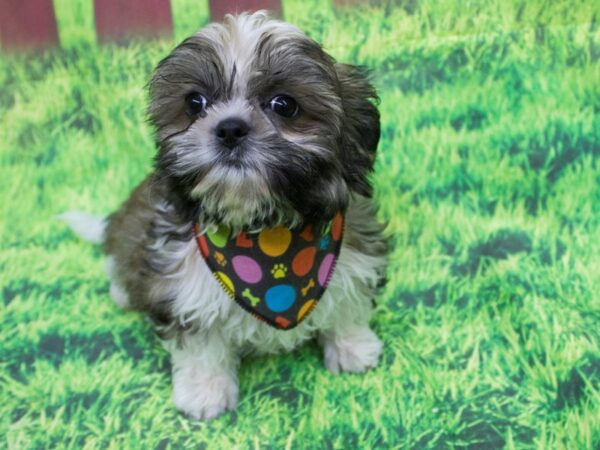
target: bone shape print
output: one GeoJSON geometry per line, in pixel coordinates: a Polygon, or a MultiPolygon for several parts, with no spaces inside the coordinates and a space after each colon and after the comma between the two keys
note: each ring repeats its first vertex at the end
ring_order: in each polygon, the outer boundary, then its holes
{"type": "Polygon", "coordinates": [[[305,287],[301,288],[302,296],[306,296],[309,290],[315,286],[314,279],[312,278],[311,277],[308,283],[305,287]]]}
{"type": "Polygon", "coordinates": [[[253,295],[248,287],[242,293],[242,297],[248,299],[253,307],[260,302],[260,298],[253,295]]]}

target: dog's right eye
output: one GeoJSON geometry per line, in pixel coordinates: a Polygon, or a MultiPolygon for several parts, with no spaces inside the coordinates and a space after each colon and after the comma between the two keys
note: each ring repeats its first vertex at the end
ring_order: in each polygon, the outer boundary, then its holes
{"type": "Polygon", "coordinates": [[[195,118],[200,116],[202,117],[205,115],[206,109],[208,106],[208,101],[206,97],[197,92],[192,92],[186,96],[186,102],[187,112],[188,116],[195,118]]]}

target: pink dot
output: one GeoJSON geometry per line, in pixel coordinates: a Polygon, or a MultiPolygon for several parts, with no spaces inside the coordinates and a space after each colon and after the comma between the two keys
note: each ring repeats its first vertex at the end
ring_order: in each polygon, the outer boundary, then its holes
{"type": "Polygon", "coordinates": [[[256,261],[249,257],[245,256],[236,256],[232,258],[232,264],[235,272],[240,279],[245,282],[252,284],[258,283],[262,278],[262,271],[259,265],[256,261]]]}
{"type": "Polygon", "coordinates": [[[328,253],[324,258],[320,265],[318,272],[318,281],[321,286],[325,287],[328,282],[332,272],[334,266],[335,258],[334,254],[328,253]]]}

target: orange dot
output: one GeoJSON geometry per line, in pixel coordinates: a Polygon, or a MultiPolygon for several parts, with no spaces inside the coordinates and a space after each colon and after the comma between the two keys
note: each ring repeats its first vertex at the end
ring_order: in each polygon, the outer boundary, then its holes
{"type": "Polygon", "coordinates": [[[304,227],[304,228],[300,234],[299,234],[304,240],[309,242],[314,240],[313,229],[313,224],[309,224],[304,227]]]}
{"type": "Polygon", "coordinates": [[[343,222],[344,222],[342,214],[338,212],[335,217],[332,224],[332,238],[336,241],[337,241],[341,238],[343,227],[343,222]]]}
{"type": "Polygon", "coordinates": [[[278,327],[281,328],[287,328],[291,325],[291,321],[281,316],[277,316],[275,319],[275,321],[278,327]]]}
{"type": "Polygon", "coordinates": [[[304,249],[298,252],[294,258],[292,262],[292,270],[296,276],[303,276],[307,274],[313,267],[316,254],[316,247],[312,246],[304,249]]]}
{"type": "Polygon", "coordinates": [[[200,235],[198,236],[197,237],[197,241],[201,252],[205,259],[209,256],[209,251],[207,242],[205,236],[201,235],[200,235]]]}
{"type": "Polygon", "coordinates": [[[298,322],[302,321],[305,317],[316,305],[316,300],[312,299],[313,300],[308,300],[300,309],[298,313],[298,322]]]}
{"type": "Polygon", "coordinates": [[[259,235],[258,241],[260,249],[268,256],[275,257],[282,255],[288,248],[291,242],[292,236],[290,230],[283,226],[278,226],[273,228],[263,230],[259,235]]]}
{"type": "Polygon", "coordinates": [[[244,248],[252,248],[253,246],[252,240],[250,240],[245,232],[240,232],[237,237],[236,240],[236,246],[244,248]]]}

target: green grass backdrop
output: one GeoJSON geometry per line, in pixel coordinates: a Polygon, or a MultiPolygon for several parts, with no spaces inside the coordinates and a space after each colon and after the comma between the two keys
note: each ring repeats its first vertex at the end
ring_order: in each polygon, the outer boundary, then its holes
{"type": "Polygon", "coordinates": [[[600,3],[591,1],[501,0],[392,0],[336,11],[327,2],[284,0],[284,18],[304,29],[340,61],[370,66],[381,97],[382,137],[374,180],[383,218],[394,243],[387,287],[378,300],[373,326],[386,344],[379,368],[362,375],[332,375],[323,368],[321,350],[313,343],[289,355],[247,359],[240,370],[241,402],[237,410],[209,423],[193,422],[178,414],[172,405],[168,356],[141,315],[120,310],[109,298],[100,249],[76,239],[54,215],[74,208],[104,215],[115,209],[150,169],[154,146],[145,115],[147,81],[155,64],[181,39],[209,20],[206,1],[173,0],[175,40],[98,46],[93,35],[92,1],[55,0],[62,48],[36,56],[0,54],[0,289],[0,447],[13,449],[322,448],[356,449],[449,448],[600,449],[600,3]]]}

